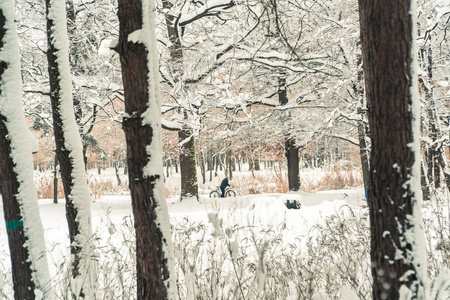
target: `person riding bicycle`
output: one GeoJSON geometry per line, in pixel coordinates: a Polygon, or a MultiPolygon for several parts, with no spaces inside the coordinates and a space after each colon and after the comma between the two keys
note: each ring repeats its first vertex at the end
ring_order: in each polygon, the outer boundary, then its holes
{"type": "Polygon", "coordinates": [[[230,186],[229,182],[228,181],[228,177],[226,176],[222,181],[220,185],[221,194],[221,198],[224,198],[225,196],[225,191],[226,187],[230,186]]]}

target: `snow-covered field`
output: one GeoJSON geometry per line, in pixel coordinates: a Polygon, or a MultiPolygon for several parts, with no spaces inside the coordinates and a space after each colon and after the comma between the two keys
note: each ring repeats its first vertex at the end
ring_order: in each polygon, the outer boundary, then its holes
{"type": "MultiPolygon", "coordinates": [[[[248,195],[222,199],[208,198],[209,190],[203,189],[199,202],[192,200],[180,202],[178,198],[167,199],[171,223],[180,299],[340,299],[344,300],[371,299],[371,281],[369,255],[370,237],[368,210],[362,189],[325,191],[314,193],[300,192],[296,193],[248,195]],[[285,200],[300,200],[301,209],[286,209],[285,200]]],[[[102,196],[91,203],[92,219],[98,266],[98,299],[136,299],[135,276],[134,232],[130,196],[126,194],[111,194],[102,196]]],[[[39,209],[43,224],[50,267],[54,288],[62,299],[69,299],[68,265],[70,261],[68,232],[64,200],[60,199],[57,205],[50,199],[39,200],[39,209]]],[[[425,203],[423,213],[426,235],[430,278],[439,278],[442,270],[449,265],[450,247],[446,246],[450,233],[448,226],[448,194],[442,194],[439,201],[425,203]]],[[[0,299],[13,299],[8,244],[4,220],[0,224],[0,299]]],[[[174,185],[177,177],[168,179],[168,185],[174,185]]],[[[0,210],[0,218],[3,219],[3,209],[0,210]]]]}
{"type": "MultiPolygon", "coordinates": [[[[346,218],[351,212],[361,216],[366,209],[362,190],[344,190],[314,193],[276,194],[252,195],[223,199],[212,199],[203,194],[199,202],[188,200],[180,203],[177,199],[167,199],[172,226],[176,257],[179,267],[179,286],[180,296],[187,299],[197,296],[219,298],[251,298],[278,292],[278,299],[286,298],[282,295],[290,295],[290,299],[301,298],[293,278],[286,278],[285,282],[281,282],[275,277],[269,281],[270,273],[274,271],[267,269],[275,260],[281,269],[289,270],[291,262],[285,261],[283,266],[283,255],[292,248],[292,254],[306,253],[311,246],[313,236],[320,235],[320,230],[314,231],[319,226],[325,226],[331,216],[340,215],[346,218]],[[287,209],[283,202],[287,200],[301,200],[302,206],[299,210],[287,209]],[[215,269],[216,283],[207,278],[198,279],[202,276],[212,276],[211,269],[215,269]],[[210,287],[201,286],[210,282],[210,287]]],[[[99,295],[110,295],[108,299],[115,299],[119,293],[122,299],[133,299],[133,284],[134,268],[131,264],[124,269],[124,265],[133,263],[133,234],[130,195],[106,195],[92,203],[92,222],[98,247],[100,275],[102,279],[99,289],[99,295]],[[124,260],[116,270],[105,271],[112,265],[108,260],[111,253],[120,254],[115,258],[124,260]],[[117,272],[122,278],[121,286],[117,286],[117,278],[108,279],[105,272],[117,272]]],[[[45,235],[51,269],[57,290],[64,295],[69,243],[64,201],[55,204],[50,200],[39,200],[40,213],[45,231],[45,235]]],[[[9,273],[10,267],[5,223],[0,221],[0,287],[6,300],[12,298],[9,273]]],[[[325,290],[319,290],[323,284],[317,284],[310,293],[319,299],[326,299],[325,290]]],[[[348,295],[349,289],[343,286],[341,291],[335,291],[334,295],[348,295]]]]}

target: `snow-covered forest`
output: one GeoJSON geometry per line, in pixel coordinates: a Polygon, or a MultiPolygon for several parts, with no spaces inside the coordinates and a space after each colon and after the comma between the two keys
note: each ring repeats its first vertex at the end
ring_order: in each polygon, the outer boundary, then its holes
{"type": "Polygon", "coordinates": [[[370,299],[450,299],[450,54],[450,2],[446,0],[391,0],[388,4],[373,0],[199,0],[0,0],[0,190],[1,194],[0,251],[0,299],[370,299]],[[223,198],[210,197],[223,185],[226,177],[232,191],[223,198]]]}

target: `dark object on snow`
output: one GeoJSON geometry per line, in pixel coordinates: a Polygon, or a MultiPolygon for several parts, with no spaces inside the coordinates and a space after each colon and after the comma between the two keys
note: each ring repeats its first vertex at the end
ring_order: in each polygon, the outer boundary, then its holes
{"type": "Polygon", "coordinates": [[[228,181],[228,177],[225,177],[222,181],[220,185],[221,194],[221,198],[224,198],[225,194],[225,191],[226,187],[230,186],[229,182],[228,181]]]}
{"type": "Polygon", "coordinates": [[[301,203],[299,201],[295,200],[287,200],[286,203],[286,207],[289,209],[300,209],[301,207],[301,203]]]}

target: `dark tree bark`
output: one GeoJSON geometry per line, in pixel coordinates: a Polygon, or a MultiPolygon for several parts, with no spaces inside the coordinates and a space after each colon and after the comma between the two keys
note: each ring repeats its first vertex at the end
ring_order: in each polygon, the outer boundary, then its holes
{"type": "Polygon", "coordinates": [[[255,169],[254,165],[254,161],[253,157],[249,157],[248,161],[249,163],[249,171],[251,171],[253,179],[254,177],[255,179],[254,169],[255,169]]]}
{"type": "Polygon", "coordinates": [[[56,41],[67,40],[67,32],[61,32],[62,24],[56,24],[59,20],[53,17],[61,12],[66,17],[66,10],[53,1],[46,0],[47,33],[48,45],[47,54],[50,85],[50,95],[53,117],[53,124],[57,159],[60,166],[61,177],[66,201],[66,217],[68,222],[71,252],[74,257],[72,264],[72,279],[82,278],[84,284],[78,295],[72,294],[76,298],[93,297],[96,279],[91,277],[95,272],[94,261],[92,255],[92,231],[90,221],[90,198],[85,171],[84,159],[77,159],[83,155],[82,151],[81,136],[73,136],[72,128],[78,131],[75,119],[75,112],[67,109],[73,107],[72,89],[67,87],[67,83],[71,84],[71,78],[68,61],[61,58],[69,53],[59,47],[65,44],[56,41]]]}
{"type": "Polygon", "coordinates": [[[209,149],[206,154],[206,171],[210,171],[212,167],[211,156],[211,152],[209,149]]]}
{"type": "Polygon", "coordinates": [[[229,178],[229,180],[232,180],[233,178],[233,174],[232,157],[232,153],[231,149],[228,149],[226,152],[226,173],[229,178]]]}
{"type": "Polygon", "coordinates": [[[401,287],[406,287],[413,295],[411,299],[421,298],[422,284],[419,278],[426,274],[419,274],[426,263],[420,259],[424,250],[416,239],[423,239],[418,216],[421,201],[419,156],[420,152],[418,145],[419,133],[413,131],[414,111],[418,104],[413,102],[413,90],[417,89],[416,82],[417,78],[413,72],[412,47],[414,42],[412,34],[411,0],[393,0],[386,6],[386,2],[375,0],[359,0],[364,73],[371,141],[369,200],[371,231],[371,255],[373,282],[373,299],[399,299],[401,287]]]}
{"type": "Polygon", "coordinates": [[[205,184],[206,182],[206,171],[205,166],[204,155],[203,151],[200,151],[199,156],[199,162],[201,171],[202,179],[202,183],[205,184]]]}
{"type": "MultiPolygon", "coordinates": [[[[149,51],[144,44],[129,41],[130,34],[139,30],[144,26],[142,16],[152,13],[143,9],[141,0],[119,0],[118,18],[120,23],[118,51],[120,55],[125,101],[125,113],[123,124],[127,145],[127,156],[129,180],[136,235],[137,291],[137,299],[170,299],[174,297],[169,291],[175,289],[175,276],[171,267],[173,261],[168,253],[171,249],[170,234],[164,231],[164,225],[169,228],[168,217],[161,213],[165,206],[163,174],[162,148],[160,118],[161,112],[160,104],[153,97],[160,92],[159,87],[158,76],[155,72],[157,61],[149,61],[149,51]],[[145,112],[157,117],[151,125],[143,121],[145,112]],[[150,163],[155,167],[150,170],[151,174],[145,173],[144,168],[150,163]],[[147,153],[148,148],[154,149],[153,153],[147,153]],[[149,63],[153,66],[150,70],[149,63]]],[[[153,31],[150,27],[141,30],[153,31]]]]}
{"type": "Polygon", "coordinates": [[[171,159],[167,159],[165,160],[166,162],[166,177],[167,179],[170,175],[171,161],[171,159]]]}
{"type": "Polygon", "coordinates": [[[288,175],[289,191],[300,191],[299,165],[299,161],[298,148],[295,143],[294,139],[287,139],[285,142],[285,150],[286,150],[285,154],[287,158],[288,170],[288,175]]]}
{"type": "MultiPolygon", "coordinates": [[[[199,198],[198,191],[197,175],[195,157],[195,139],[190,128],[183,128],[178,132],[180,147],[180,162],[181,184],[181,196],[180,200],[182,200],[186,197],[192,197],[199,198]],[[185,140],[189,138],[187,142],[185,140]]],[[[173,5],[169,0],[163,0],[162,2],[164,10],[167,10],[165,17],[166,24],[170,45],[169,49],[171,62],[171,70],[173,79],[176,83],[180,83],[184,74],[183,59],[183,49],[181,44],[180,35],[178,31],[178,21],[176,17],[169,12],[173,5]]],[[[187,113],[185,110],[183,113],[185,120],[187,120],[187,113]]]]}
{"type": "Polygon", "coordinates": [[[360,106],[358,109],[358,114],[362,117],[357,126],[358,130],[358,137],[360,153],[360,157],[362,169],[364,188],[365,195],[367,198],[367,193],[370,182],[370,171],[369,156],[370,150],[368,145],[366,139],[370,137],[367,121],[366,112],[366,104],[364,100],[364,89],[362,83],[364,79],[363,69],[362,62],[362,55],[357,55],[357,61],[358,67],[357,80],[353,84],[353,89],[355,96],[360,102],[360,106]]]}
{"type": "MultiPolygon", "coordinates": [[[[30,258],[28,250],[26,246],[27,239],[24,232],[23,219],[20,210],[20,205],[16,198],[20,185],[18,181],[17,175],[14,171],[15,165],[10,155],[11,151],[11,144],[8,137],[9,133],[5,125],[7,121],[5,117],[0,114],[0,177],[1,191],[3,202],[3,209],[6,225],[9,245],[11,256],[14,296],[16,300],[23,299],[35,299],[35,284],[32,279],[32,274],[30,258]]],[[[4,27],[1,25],[4,24],[4,17],[0,9],[0,39],[4,34],[4,27]]],[[[0,63],[0,80],[4,71],[4,65],[0,63]]]]}
{"type": "Polygon", "coordinates": [[[178,135],[180,147],[180,163],[181,185],[181,201],[186,198],[194,197],[198,200],[198,187],[196,166],[195,159],[195,152],[194,137],[189,130],[185,129],[178,132],[178,135]]]}
{"type": "Polygon", "coordinates": [[[360,154],[361,163],[363,176],[364,190],[365,193],[367,193],[370,184],[369,155],[368,146],[366,142],[367,131],[366,127],[367,125],[364,121],[360,121],[358,125],[358,135],[360,154]]]}
{"type": "Polygon", "coordinates": [[[20,76],[19,47],[14,21],[15,17],[13,6],[14,1],[1,1],[0,6],[0,100],[1,104],[0,109],[0,191],[3,203],[3,211],[10,252],[14,296],[15,300],[35,300],[38,289],[44,292],[44,297],[53,298],[43,287],[47,282],[38,282],[44,280],[41,275],[42,270],[37,270],[36,260],[45,259],[46,265],[46,249],[32,249],[36,246],[35,239],[44,238],[42,224],[35,224],[35,220],[28,218],[31,208],[38,209],[37,198],[30,193],[31,184],[34,189],[31,150],[27,144],[27,140],[17,134],[19,124],[22,130],[27,130],[25,120],[18,118],[23,118],[23,111],[17,111],[22,104],[21,93],[22,86],[17,86],[20,76]],[[31,225],[35,229],[42,231],[42,236],[35,236],[36,231],[30,232],[31,225]],[[29,174],[23,174],[26,172],[23,168],[29,162],[29,174]],[[40,252],[40,257],[33,257],[33,253],[40,252]],[[23,157],[27,150],[29,157],[23,157]],[[19,163],[17,160],[19,153],[21,155],[19,163]],[[14,58],[12,54],[18,54],[14,58]],[[11,126],[14,130],[10,131],[11,126]]]}
{"type": "Polygon", "coordinates": [[[54,164],[54,168],[53,189],[53,203],[56,204],[58,203],[58,170],[57,165],[58,167],[58,162],[56,153],[55,152],[54,164]]]}
{"type": "Polygon", "coordinates": [[[225,154],[222,153],[218,155],[218,165],[221,172],[224,168],[225,160],[225,154]]]}
{"type": "Polygon", "coordinates": [[[259,171],[260,169],[260,161],[258,153],[257,156],[256,154],[253,160],[253,167],[255,171],[259,171]]]}
{"type": "Polygon", "coordinates": [[[120,186],[122,184],[119,173],[119,164],[118,162],[114,162],[113,165],[115,170],[115,174],[117,181],[117,185],[120,186]]]}
{"type": "MultiPolygon", "coordinates": [[[[71,246],[71,254],[75,256],[72,272],[73,279],[79,275],[79,267],[81,246],[76,243],[76,236],[80,234],[79,222],[77,220],[77,213],[73,200],[70,196],[72,192],[73,184],[73,176],[72,178],[73,168],[71,158],[71,151],[65,147],[66,139],[62,123],[62,116],[60,111],[61,103],[60,69],[57,58],[58,50],[51,41],[53,37],[53,29],[54,25],[51,19],[47,19],[48,45],[48,49],[47,54],[49,66],[48,67],[49,71],[51,95],[51,100],[53,115],[53,121],[56,149],[56,153],[60,167],[63,187],[66,197],[66,215],[68,223],[71,246]]],[[[46,0],[48,14],[50,0],[46,0]]]]}
{"type": "MultiPolygon", "coordinates": [[[[299,159],[299,149],[295,142],[295,140],[291,137],[285,136],[285,154],[287,159],[288,175],[288,182],[290,191],[299,191],[300,189],[299,159]]],[[[283,75],[279,79],[279,91],[278,89],[279,105],[284,106],[288,104],[287,92],[286,83],[286,79],[283,75]]]]}
{"type": "Polygon", "coordinates": [[[211,150],[209,159],[211,163],[210,162],[210,167],[209,171],[210,173],[209,180],[211,183],[212,179],[215,166],[215,156],[212,155],[212,151],[211,150]]]}
{"type": "Polygon", "coordinates": [[[421,86],[425,94],[425,102],[427,103],[426,112],[428,119],[428,134],[431,141],[431,145],[426,150],[427,175],[429,184],[427,187],[437,189],[440,187],[440,182],[441,176],[439,159],[440,153],[440,148],[441,143],[437,142],[439,138],[440,132],[438,124],[435,101],[433,97],[433,85],[432,81],[433,76],[432,67],[433,67],[432,52],[431,46],[429,46],[427,50],[422,49],[422,53],[425,61],[424,66],[427,71],[427,79],[422,78],[421,81],[422,85],[421,86]]]}

